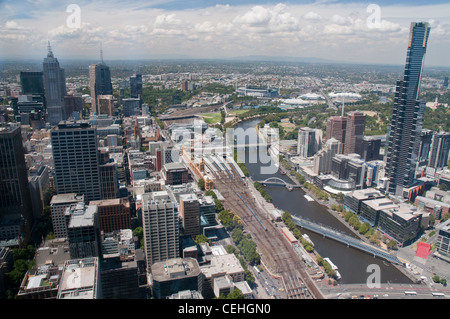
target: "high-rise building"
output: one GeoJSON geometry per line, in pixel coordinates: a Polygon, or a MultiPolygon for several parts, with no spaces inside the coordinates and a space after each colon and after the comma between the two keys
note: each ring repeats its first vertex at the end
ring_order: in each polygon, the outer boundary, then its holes
{"type": "Polygon", "coordinates": [[[418,151],[419,149],[418,158],[418,166],[427,166],[429,161],[429,157],[431,146],[433,135],[433,131],[431,130],[423,129],[420,136],[419,141],[419,146],[418,151]]]}
{"type": "Polygon", "coordinates": [[[298,134],[298,138],[297,151],[300,156],[306,158],[314,156],[321,148],[322,138],[322,131],[317,129],[312,129],[307,127],[299,128],[298,134]]]}
{"type": "Polygon", "coordinates": [[[84,202],[84,196],[78,196],[74,192],[69,194],[61,194],[53,196],[50,202],[53,231],[56,238],[63,238],[67,237],[67,221],[65,215],[66,209],[73,204],[80,203],[84,202]]]}
{"type": "Polygon", "coordinates": [[[343,147],[345,146],[345,134],[347,126],[347,117],[341,116],[334,116],[332,117],[331,117],[327,120],[326,137],[327,140],[333,138],[334,138],[341,143],[342,143],[343,147]]]}
{"type": "Polygon", "coordinates": [[[135,74],[129,78],[130,86],[130,97],[133,98],[141,98],[142,96],[142,75],[140,74],[135,74]]]}
{"type": "Polygon", "coordinates": [[[49,42],[47,56],[43,62],[43,81],[45,93],[45,100],[47,108],[47,120],[52,125],[56,125],[62,120],[66,119],[64,112],[64,97],[66,94],[66,86],[64,69],[60,68],[59,62],[54,56],[49,42]]]}
{"type": "Polygon", "coordinates": [[[421,135],[423,119],[425,107],[425,101],[419,100],[419,90],[424,60],[430,29],[429,24],[425,22],[420,22],[411,24],[404,75],[403,80],[397,81],[395,97],[391,123],[388,134],[386,176],[389,180],[388,193],[398,196],[403,196],[403,188],[409,188],[414,182],[416,163],[418,158],[419,138],[421,135]]]}
{"type": "Polygon", "coordinates": [[[107,233],[123,229],[127,229],[131,228],[130,201],[126,198],[120,198],[112,199],[96,201],[92,201],[88,204],[98,206],[98,215],[100,226],[100,231],[107,233]]]}
{"type": "Polygon", "coordinates": [[[85,201],[98,200],[102,199],[101,185],[99,169],[99,159],[96,128],[91,126],[88,122],[67,122],[61,123],[51,131],[51,140],[54,164],[56,194],[73,193],[84,196],[85,201]]]}
{"type": "Polygon", "coordinates": [[[20,73],[20,81],[23,95],[31,95],[36,94],[44,96],[45,94],[43,78],[43,72],[41,71],[23,71],[21,72],[20,73]]]}
{"type": "Polygon", "coordinates": [[[147,265],[147,270],[150,271],[152,265],[157,262],[164,261],[171,258],[178,258],[180,254],[179,243],[179,222],[176,202],[171,201],[169,194],[165,191],[146,193],[142,195],[142,220],[145,246],[145,253],[147,265]]]}
{"type": "Polygon", "coordinates": [[[84,203],[77,203],[70,206],[66,209],[65,215],[67,222],[67,236],[69,245],[70,257],[73,259],[91,257],[96,257],[100,256],[101,252],[100,246],[101,242],[98,217],[98,207],[94,205],[87,205],[84,203]]]}
{"type": "Polygon", "coordinates": [[[334,138],[329,138],[326,142],[323,149],[320,150],[314,157],[313,166],[314,164],[314,172],[319,175],[322,174],[327,174],[331,173],[331,166],[333,157],[338,154],[342,154],[342,143],[338,141],[338,140],[334,138]]]}
{"type": "Polygon", "coordinates": [[[91,109],[98,114],[101,114],[99,109],[97,105],[98,103],[97,99],[99,95],[112,95],[113,93],[111,81],[111,76],[109,67],[103,63],[103,61],[98,64],[94,64],[89,66],[89,83],[91,99],[91,109]]]}
{"type": "Polygon", "coordinates": [[[428,166],[434,168],[442,168],[446,166],[448,162],[449,158],[450,144],[450,133],[446,132],[437,132],[433,134],[430,153],[428,166]]]}
{"type": "Polygon", "coordinates": [[[0,240],[5,239],[17,239],[20,235],[27,239],[33,222],[32,215],[32,208],[30,191],[28,185],[28,179],[20,126],[5,125],[0,127],[0,240]]]}
{"type": "Polygon", "coordinates": [[[367,162],[375,160],[379,160],[380,155],[381,139],[376,137],[370,136],[357,136],[356,141],[355,149],[355,153],[360,155],[362,159],[363,159],[367,162]]]}
{"type": "Polygon", "coordinates": [[[358,112],[351,112],[348,116],[347,124],[345,134],[345,140],[344,151],[343,149],[345,155],[355,153],[356,151],[356,139],[364,137],[365,123],[365,113],[356,111],[358,112]]]}
{"type": "Polygon", "coordinates": [[[184,235],[191,235],[195,236],[200,234],[200,204],[198,199],[195,194],[184,194],[179,196],[179,204],[184,233],[184,235]]]}

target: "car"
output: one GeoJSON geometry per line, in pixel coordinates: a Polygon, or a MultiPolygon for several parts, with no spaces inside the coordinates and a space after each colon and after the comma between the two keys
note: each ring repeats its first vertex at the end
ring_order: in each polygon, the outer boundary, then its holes
{"type": "Polygon", "coordinates": [[[388,294],[383,294],[383,297],[388,297],[388,294]]]}

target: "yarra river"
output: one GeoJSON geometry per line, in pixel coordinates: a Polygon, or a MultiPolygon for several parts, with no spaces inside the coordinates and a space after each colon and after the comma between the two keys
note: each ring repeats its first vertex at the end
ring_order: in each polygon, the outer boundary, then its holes
{"type": "MultiPolygon", "coordinates": [[[[368,269],[368,265],[376,264],[380,267],[381,275],[381,283],[388,283],[407,284],[413,282],[393,265],[366,253],[357,250],[335,241],[325,238],[315,233],[302,229],[301,232],[307,234],[313,242],[316,252],[323,257],[329,257],[334,264],[338,267],[338,270],[342,277],[339,282],[342,284],[353,284],[366,283],[368,278],[371,274],[368,269]]],[[[349,235],[354,236],[350,230],[340,221],[328,212],[327,208],[315,201],[309,201],[304,197],[305,193],[302,189],[296,189],[289,191],[286,187],[276,186],[265,186],[267,192],[272,198],[273,203],[275,207],[283,211],[287,210],[293,215],[305,218],[317,223],[336,229],[349,235]]],[[[285,175],[283,175],[278,171],[272,174],[267,174],[261,173],[263,167],[267,167],[271,164],[264,164],[254,160],[259,155],[257,150],[245,151],[245,164],[253,180],[256,181],[264,180],[270,177],[277,177],[282,179],[289,183],[293,182],[285,175]]],[[[235,129],[242,128],[245,130],[256,126],[261,120],[257,119],[243,122],[236,125],[235,129]]],[[[267,158],[263,158],[262,162],[268,162],[267,158]]]]}

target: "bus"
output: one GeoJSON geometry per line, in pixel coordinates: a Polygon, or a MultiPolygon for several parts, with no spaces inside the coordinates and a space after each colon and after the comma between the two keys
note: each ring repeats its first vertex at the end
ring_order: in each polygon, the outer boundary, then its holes
{"type": "Polygon", "coordinates": [[[446,294],[442,293],[433,292],[432,295],[434,297],[445,297],[445,295],[446,294]]]}
{"type": "Polygon", "coordinates": [[[407,295],[416,295],[418,294],[414,291],[405,291],[404,294],[407,295]]]}

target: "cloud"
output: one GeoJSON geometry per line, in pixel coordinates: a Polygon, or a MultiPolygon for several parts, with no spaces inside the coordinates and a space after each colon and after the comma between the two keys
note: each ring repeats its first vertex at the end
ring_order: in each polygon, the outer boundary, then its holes
{"type": "Polygon", "coordinates": [[[402,60],[411,21],[429,20],[432,26],[431,37],[436,50],[447,52],[450,46],[450,4],[428,5],[381,5],[380,23],[372,28],[368,23],[367,3],[330,1],[317,1],[312,4],[283,3],[273,4],[251,4],[244,2],[231,1],[226,4],[217,4],[206,1],[194,7],[188,3],[175,0],[166,1],[160,0],[121,0],[77,1],[81,9],[81,29],[71,29],[65,23],[70,13],[66,13],[66,4],[51,5],[51,0],[38,0],[27,4],[29,8],[21,1],[0,3],[3,15],[0,19],[0,44],[4,52],[15,52],[13,56],[22,54],[19,43],[32,48],[34,52],[46,52],[45,46],[48,39],[55,42],[55,47],[66,48],[62,51],[79,55],[98,57],[98,42],[102,42],[105,55],[123,59],[124,50],[133,50],[144,56],[148,54],[172,54],[184,51],[197,57],[269,54],[325,57],[332,53],[336,59],[346,59],[350,56],[355,57],[361,50],[367,53],[357,58],[372,61],[388,61],[400,53],[402,60]],[[23,11],[30,17],[26,19],[15,18],[23,11]],[[376,52],[384,52],[384,57],[376,52]],[[367,49],[370,44],[371,52],[367,49]]]}

